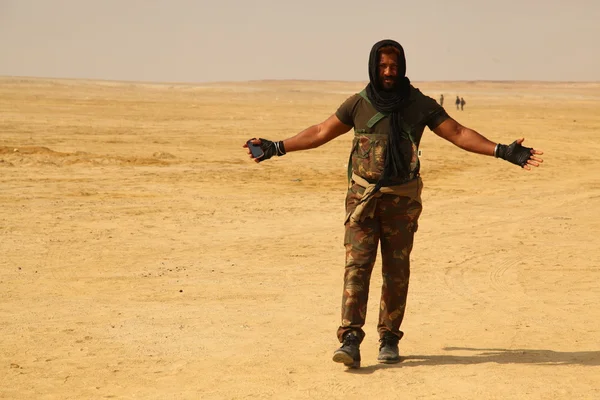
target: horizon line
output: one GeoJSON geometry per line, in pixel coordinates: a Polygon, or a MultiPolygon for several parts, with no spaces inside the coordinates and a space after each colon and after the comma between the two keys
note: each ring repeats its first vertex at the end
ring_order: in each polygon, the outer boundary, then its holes
{"type": "MultiPolygon", "coordinates": [[[[365,80],[338,80],[316,79],[289,78],[281,79],[254,79],[234,81],[169,81],[133,80],[94,78],[49,77],[45,76],[9,75],[0,75],[0,79],[46,80],[69,81],[114,83],[133,84],[168,85],[183,85],[192,86],[222,84],[264,83],[285,82],[309,82],[332,83],[365,83],[369,81],[365,80]]],[[[509,80],[487,79],[462,80],[415,80],[410,82],[429,83],[533,83],[556,84],[600,84],[600,80],[584,81],[568,81],[547,80],[513,79],[509,80]]]]}

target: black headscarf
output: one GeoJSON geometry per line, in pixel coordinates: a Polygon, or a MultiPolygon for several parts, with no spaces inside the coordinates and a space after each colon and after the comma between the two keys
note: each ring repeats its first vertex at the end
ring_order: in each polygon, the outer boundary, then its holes
{"type": "Polygon", "coordinates": [[[372,47],[369,58],[369,74],[370,82],[366,88],[367,95],[372,104],[378,112],[389,114],[390,122],[390,129],[383,174],[377,184],[377,191],[380,187],[408,180],[412,155],[412,144],[406,133],[402,132],[401,112],[407,105],[411,87],[410,81],[406,76],[406,63],[404,50],[400,44],[393,40],[382,40],[372,47]],[[397,75],[394,90],[388,91],[384,90],[379,75],[379,65],[380,59],[379,50],[385,46],[391,46],[399,50],[397,75]]]}

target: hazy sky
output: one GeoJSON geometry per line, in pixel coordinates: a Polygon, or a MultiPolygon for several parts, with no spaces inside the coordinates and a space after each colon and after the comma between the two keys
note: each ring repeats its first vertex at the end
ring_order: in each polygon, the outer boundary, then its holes
{"type": "Polygon", "coordinates": [[[344,0],[71,0],[0,0],[0,75],[84,78],[119,80],[196,82],[269,79],[367,80],[367,63],[369,50],[376,41],[385,38],[395,39],[404,46],[407,57],[407,75],[413,80],[548,80],[571,81],[600,80],[600,0],[344,0]]]}

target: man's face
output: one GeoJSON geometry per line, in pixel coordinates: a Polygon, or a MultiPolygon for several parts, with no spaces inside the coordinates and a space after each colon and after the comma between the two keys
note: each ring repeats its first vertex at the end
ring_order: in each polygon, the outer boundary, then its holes
{"type": "Polygon", "coordinates": [[[397,75],[398,67],[396,54],[381,54],[379,64],[379,76],[381,84],[384,90],[388,91],[393,90],[396,84],[398,78],[397,75]]]}

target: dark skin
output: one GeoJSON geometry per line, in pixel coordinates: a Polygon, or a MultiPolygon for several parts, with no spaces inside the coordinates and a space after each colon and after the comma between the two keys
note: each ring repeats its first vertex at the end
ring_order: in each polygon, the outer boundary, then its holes
{"type": "Polygon", "coordinates": [[[380,54],[379,71],[379,76],[382,86],[384,90],[392,90],[395,86],[398,78],[397,73],[398,70],[397,55],[393,54],[380,54]]]}
{"type": "MultiPolygon", "coordinates": [[[[294,136],[284,140],[285,152],[290,152],[310,149],[318,147],[349,131],[352,127],[344,124],[333,114],[323,122],[309,127],[294,136]]],[[[448,118],[433,130],[435,134],[462,149],[471,152],[484,155],[493,156],[496,144],[474,130],[462,125],[452,118],[448,118]]],[[[398,66],[396,54],[381,54],[379,66],[379,78],[384,90],[392,90],[398,78],[397,74],[398,66]]],[[[541,150],[531,149],[531,155],[523,169],[529,170],[533,167],[538,167],[544,160],[538,156],[543,154],[541,150]]],[[[261,141],[257,139],[253,139],[254,144],[260,145],[261,141]]],[[[525,138],[519,138],[516,143],[522,144],[525,138]]],[[[255,162],[260,161],[253,158],[248,149],[248,153],[255,162]]],[[[246,143],[242,146],[247,148],[246,143]]]]}

